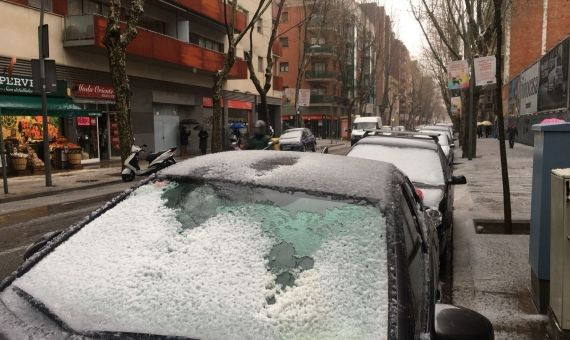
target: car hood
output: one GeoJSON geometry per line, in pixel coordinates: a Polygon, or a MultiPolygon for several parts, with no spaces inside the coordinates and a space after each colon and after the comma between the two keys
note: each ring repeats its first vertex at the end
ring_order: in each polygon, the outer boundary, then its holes
{"type": "Polygon", "coordinates": [[[417,187],[424,193],[423,203],[426,207],[438,210],[439,209],[439,205],[444,196],[444,192],[443,188],[431,187],[423,187],[417,184],[417,187]]]}

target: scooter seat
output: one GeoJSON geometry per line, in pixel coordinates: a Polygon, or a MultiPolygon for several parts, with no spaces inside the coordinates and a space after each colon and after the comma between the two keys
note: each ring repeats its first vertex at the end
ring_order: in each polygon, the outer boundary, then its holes
{"type": "Polygon", "coordinates": [[[147,155],[146,159],[148,162],[152,162],[153,161],[161,155],[165,151],[161,151],[153,153],[147,155]]]}

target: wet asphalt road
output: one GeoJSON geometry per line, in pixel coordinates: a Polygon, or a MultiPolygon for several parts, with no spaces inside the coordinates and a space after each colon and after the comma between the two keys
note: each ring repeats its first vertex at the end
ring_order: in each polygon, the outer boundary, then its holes
{"type": "Polygon", "coordinates": [[[27,247],[44,234],[51,231],[62,230],[80,220],[105,202],[100,202],[88,207],[82,207],[78,209],[43,217],[35,218],[25,222],[0,226],[0,281],[14,270],[23,262],[22,257],[27,247]]]}

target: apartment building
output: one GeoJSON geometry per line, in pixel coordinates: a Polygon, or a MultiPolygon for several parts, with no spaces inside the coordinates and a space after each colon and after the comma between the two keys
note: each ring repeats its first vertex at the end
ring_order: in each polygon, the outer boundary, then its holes
{"type": "MultiPolygon", "coordinates": [[[[128,47],[127,70],[130,77],[133,131],[138,144],[148,144],[151,151],[179,145],[179,125],[188,122],[198,123],[208,128],[212,117],[212,93],[213,75],[222,65],[227,44],[223,14],[223,2],[216,0],[146,0],[144,6],[144,13],[139,24],[138,35],[128,47]]],[[[97,113],[89,117],[62,117],[55,111],[49,121],[68,140],[81,145],[83,152],[82,162],[87,163],[119,156],[117,123],[114,111],[114,98],[105,46],[103,42],[109,5],[106,0],[45,0],[47,11],[44,22],[49,25],[50,59],[55,59],[57,79],[68,89],[63,91],[64,98],[85,110],[97,113]]],[[[39,0],[0,0],[0,68],[1,76],[13,83],[31,79],[31,59],[38,58],[37,31],[39,20],[39,0]]],[[[252,123],[256,118],[257,91],[249,79],[243,52],[249,49],[249,35],[238,47],[238,59],[231,71],[224,93],[226,112],[225,122],[252,123]]],[[[266,63],[266,51],[271,29],[272,13],[268,10],[256,25],[253,34],[253,61],[262,79],[266,63]]],[[[279,129],[282,81],[276,74],[268,99],[271,114],[268,120],[279,129]]],[[[249,16],[257,9],[256,0],[241,0],[236,29],[244,30],[249,16]]],[[[34,121],[34,115],[19,115],[9,119],[3,116],[3,133],[8,137],[19,133],[15,127],[21,121],[34,121]]],[[[31,90],[0,87],[0,96],[19,94],[31,97],[31,90]]],[[[189,151],[198,151],[198,138],[195,130],[190,139],[189,151]]],[[[278,59],[279,48],[274,48],[275,56],[278,59]]]]}

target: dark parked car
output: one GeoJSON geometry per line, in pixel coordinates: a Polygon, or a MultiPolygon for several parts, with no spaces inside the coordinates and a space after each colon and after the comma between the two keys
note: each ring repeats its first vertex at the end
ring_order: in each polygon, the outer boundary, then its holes
{"type": "Polygon", "coordinates": [[[15,272],[0,284],[0,338],[17,339],[115,338],[128,339],[473,339],[493,339],[492,325],[486,318],[468,309],[435,303],[431,262],[432,250],[424,232],[427,228],[412,185],[394,166],[386,163],[331,155],[252,151],[246,153],[213,154],[181,162],[146,180],[46,243],[15,272]]]}
{"type": "Polygon", "coordinates": [[[444,261],[446,252],[450,249],[452,235],[454,190],[453,185],[467,183],[464,176],[453,176],[447,159],[438,143],[428,137],[411,134],[391,134],[389,135],[372,135],[362,139],[348,152],[347,156],[352,157],[363,158],[392,163],[411,179],[416,187],[422,190],[424,195],[423,203],[427,207],[439,210],[442,215],[442,221],[438,229],[438,236],[440,240],[440,256],[444,261]]]}
{"type": "Polygon", "coordinates": [[[282,151],[299,151],[303,152],[310,151],[316,152],[316,138],[310,130],[306,128],[296,128],[294,129],[290,129],[283,132],[280,137],[279,140],[280,147],[282,151]]]}

